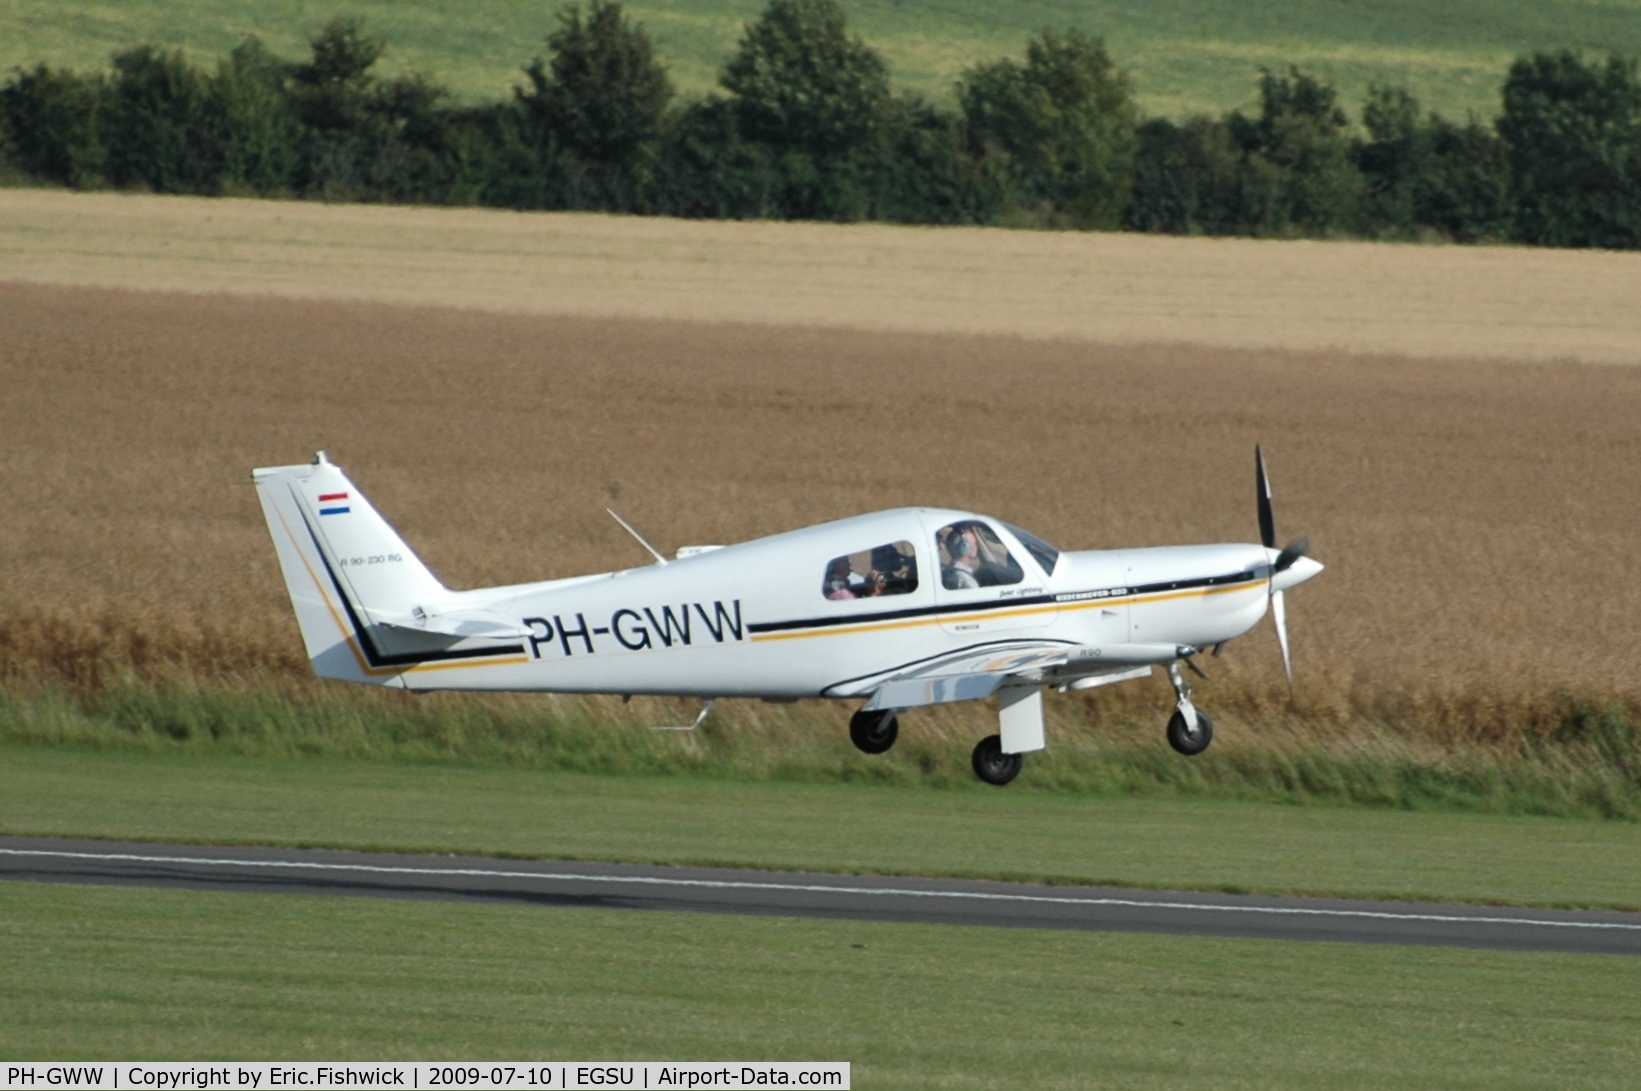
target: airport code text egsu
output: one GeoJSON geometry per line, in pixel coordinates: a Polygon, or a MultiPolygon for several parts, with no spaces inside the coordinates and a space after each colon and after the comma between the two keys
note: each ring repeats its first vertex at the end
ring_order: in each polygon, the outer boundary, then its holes
{"type": "Polygon", "coordinates": [[[540,659],[556,654],[563,657],[617,650],[634,651],[738,642],[745,640],[740,599],[733,599],[728,606],[716,599],[709,606],[700,602],[634,609],[623,607],[612,612],[606,625],[592,625],[581,611],[567,619],[561,615],[521,619],[530,634],[528,638],[532,658],[540,659]]]}

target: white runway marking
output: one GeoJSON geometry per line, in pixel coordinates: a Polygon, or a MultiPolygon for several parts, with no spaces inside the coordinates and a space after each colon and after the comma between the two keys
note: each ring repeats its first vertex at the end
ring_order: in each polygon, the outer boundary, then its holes
{"type": "Polygon", "coordinates": [[[0,854],[7,855],[150,863],[205,865],[230,867],[292,869],[410,875],[509,878],[613,884],[839,894],[1168,909],[1194,911],[1299,916],[1356,918],[1447,923],[1471,923],[1630,931],[1641,931],[1641,924],[1361,910],[1153,901],[1104,897],[1091,898],[983,892],[698,879],[451,868],[447,869],[295,861],[226,859],[10,849],[0,848],[0,854]]]}

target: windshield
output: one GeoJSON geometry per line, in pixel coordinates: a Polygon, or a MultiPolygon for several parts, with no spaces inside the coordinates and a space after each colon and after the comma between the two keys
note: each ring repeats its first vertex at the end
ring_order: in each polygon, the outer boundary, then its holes
{"type": "Polygon", "coordinates": [[[1058,549],[1031,533],[1019,527],[1005,522],[1003,524],[1027,550],[1035,559],[1047,575],[1053,575],[1060,553],[1058,549]]]}

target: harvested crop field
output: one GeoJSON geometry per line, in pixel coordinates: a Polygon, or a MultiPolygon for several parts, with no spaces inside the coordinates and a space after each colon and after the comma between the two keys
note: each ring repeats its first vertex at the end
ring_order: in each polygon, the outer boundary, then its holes
{"type": "MultiPolygon", "coordinates": [[[[1641,585],[1633,575],[1641,490],[1641,370],[1619,367],[1063,341],[491,313],[384,305],[7,284],[0,288],[0,373],[4,373],[0,548],[8,668],[50,665],[112,652],[204,670],[258,665],[301,671],[300,646],[248,477],[250,467],[300,460],[324,446],[453,587],[518,581],[642,563],[647,559],[602,511],[612,505],[661,547],[736,540],[879,507],[919,503],[972,507],[1024,524],[1066,548],[1254,538],[1252,446],[1262,441],[1271,460],[1281,535],[1307,534],[1329,570],[1289,605],[1303,703],[1334,707],[1468,695],[1504,703],[1565,689],[1625,697],[1641,627],[1641,585]]],[[[1268,630],[1231,645],[1213,684],[1274,692],[1280,670],[1268,630]]]]}
{"type": "Polygon", "coordinates": [[[1641,254],[1520,248],[1206,238],[898,226],[683,221],[648,218],[0,189],[0,266],[6,278],[44,283],[440,305],[510,313],[745,322],[902,332],[1008,335],[1134,345],[1175,343],[1217,348],[1332,350],[1434,357],[1641,363],[1641,254]]]}

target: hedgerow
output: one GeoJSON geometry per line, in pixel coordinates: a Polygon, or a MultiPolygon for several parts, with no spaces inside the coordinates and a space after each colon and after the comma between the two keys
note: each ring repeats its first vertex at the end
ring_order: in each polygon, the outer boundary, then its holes
{"type": "Polygon", "coordinates": [[[836,0],[774,0],[746,29],[711,95],[679,99],[647,35],[614,1],[568,6],[510,100],[462,106],[429,77],[378,78],[373,71],[387,44],[354,19],[336,18],[311,38],[307,61],[277,57],[251,37],[209,71],[176,52],[145,45],[116,54],[108,71],[18,70],[0,89],[0,177],[82,188],[602,211],[694,217],[996,224],[1188,234],[1421,238],[1615,248],[1641,247],[1641,83],[1634,58],[1589,59],[1569,51],[1523,55],[1508,69],[1497,119],[1456,121],[1425,110],[1406,88],[1374,86],[1354,121],[1329,83],[1297,68],[1259,74],[1259,112],[1146,119],[1101,39],[1073,31],[1043,31],[1023,55],[979,64],[962,75],[951,108],[895,91],[882,55],[849,31],[836,0]]]}

